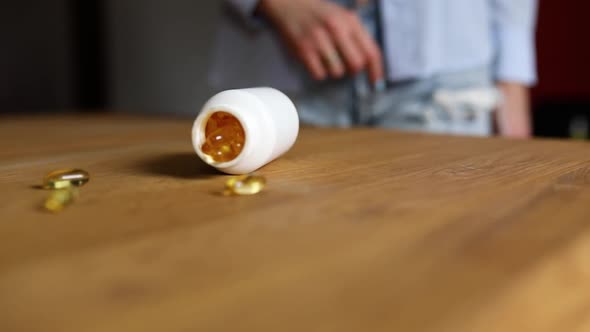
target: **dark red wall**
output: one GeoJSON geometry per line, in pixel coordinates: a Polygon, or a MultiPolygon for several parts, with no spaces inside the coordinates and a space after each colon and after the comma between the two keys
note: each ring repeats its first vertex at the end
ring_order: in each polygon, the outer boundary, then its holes
{"type": "Polygon", "coordinates": [[[537,40],[538,47],[537,52],[538,57],[539,85],[533,89],[533,95],[536,101],[553,100],[561,100],[590,101],[590,0],[540,0],[537,40]]]}

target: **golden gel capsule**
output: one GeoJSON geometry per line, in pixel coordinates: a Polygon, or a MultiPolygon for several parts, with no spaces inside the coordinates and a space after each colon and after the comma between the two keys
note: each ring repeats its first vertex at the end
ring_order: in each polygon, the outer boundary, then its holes
{"type": "Polygon", "coordinates": [[[225,186],[224,195],[228,196],[233,195],[253,195],[258,193],[262,191],[266,184],[266,180],[264,177],[255,175],[244,175],[242,176],[238,176],[232,177],[226,181],[225,186]]]}
{"type": "Polygon", "coordinates": [[[90,178],[89,173],[83,170],[79,169],[66,169],[62,170],[58,170],[51,172],[44,177],[43,182],[43,188],[48,189],[61,189],[73,186],[79,187],[82,186],[88,182],[90,178]]]}
{"type": "Polygon", "coordinates": [[[201,147],[201,151],[210,158],[213,162],[218,163],[227,162],[236,158],[241,152],[245,143],[245,136],[243,127],[237,118],[230,113],[218,111],[212,114],[207,121],[205,132],[205,142],[201,147]]]}
{"type": "Polygon", "coordinates": [[[55,213],[60,212],[73,202],[78,196],[78,188],[70,186],[65,188],[61,189],[52,190],[49,194],[44,204],[44,208],[49,211],[55,213]]]}

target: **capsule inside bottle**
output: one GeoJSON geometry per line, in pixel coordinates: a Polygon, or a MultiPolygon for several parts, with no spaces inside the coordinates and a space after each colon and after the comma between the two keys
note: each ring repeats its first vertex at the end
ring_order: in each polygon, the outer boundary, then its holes
{"type": "Polygon", "coordinates": [[[217,111],[208,118],[205,128],[205,141],[201,147],[201,151],[209,158],[211,163],[220,163],[232,161],[239,156],[243,149],[245,142],[245,135],[244,130],[239,120],[233,115],[227,112],[217,111]]]}

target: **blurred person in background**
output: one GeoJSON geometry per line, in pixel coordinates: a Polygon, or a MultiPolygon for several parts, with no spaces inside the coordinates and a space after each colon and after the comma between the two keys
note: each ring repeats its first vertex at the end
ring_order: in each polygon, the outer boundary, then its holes
{"type": "Polygon", "coordinates": [[[525,138],[531,136],[529,86],[536,82],[534,38],[537,8],[537,0],[236,0],[225,0],[227,8],[219,32],[210,79],[214,87],[222,89],[255,86],[271,86],[287,92],[295,101],[302,121],[311,125],[344,127],[360,125],[419,131],[474,135],[490,135],[494,124],[491,111],[495,110],[499,133],[504,136],[525,138]]]}

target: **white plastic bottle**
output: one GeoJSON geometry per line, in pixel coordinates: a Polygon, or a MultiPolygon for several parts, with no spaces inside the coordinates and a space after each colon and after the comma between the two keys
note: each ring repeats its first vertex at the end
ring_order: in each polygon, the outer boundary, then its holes
{"type": "Polygon", "coordinates": [[[296,109],[293,103],[284,93],[272,88],[250,88],[224,91],[212,97],[204,106],[195,121],[192,130],[192,140],[195,151],[202,160],[223,172],[230,174],[245,174],[250,173],[267,164],[287,152],[294,144],[298,135],[299,127],[299,121],[296,109]],[[239,122],[243,128],[245,139],[241,152],[232,160],[221,162],[215,162],[201,149],[206,141],[205,135],[207,123],[212,115],[217,112],[224,112],[233,115],[239,122]]]}

